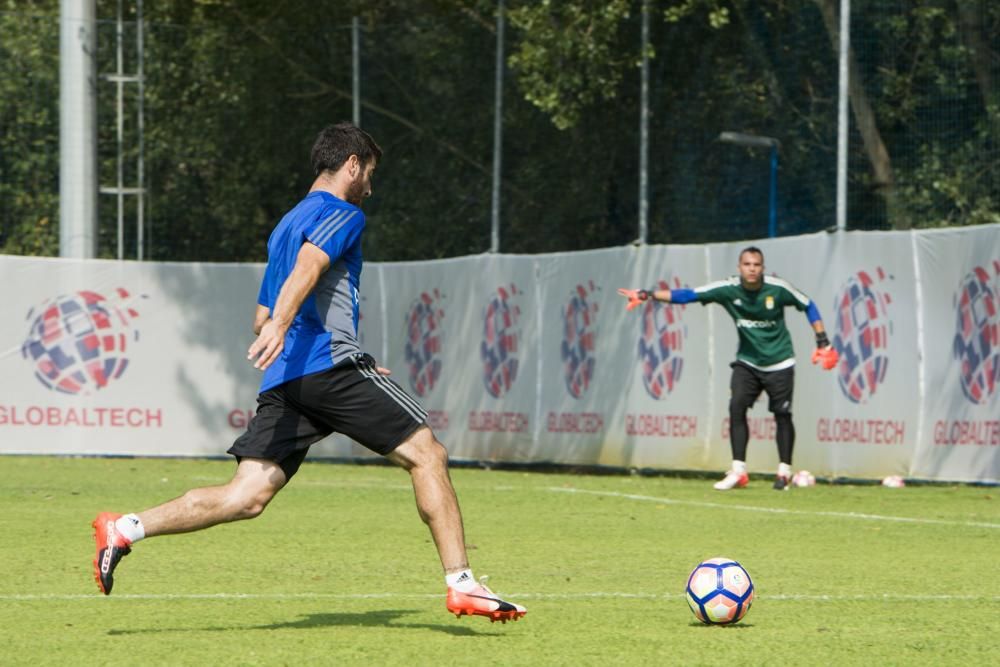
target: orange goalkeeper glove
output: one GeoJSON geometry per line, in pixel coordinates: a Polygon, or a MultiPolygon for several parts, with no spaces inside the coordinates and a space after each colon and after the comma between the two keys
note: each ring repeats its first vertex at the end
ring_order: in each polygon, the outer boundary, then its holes
{"type": "Polygon", "coordinates": [[[819,363],[824,370],[831,370],[836,366],[839,360],[839,355],[834,347],[832,347],[825,332],[816,333],[816,339],[817,347],[814,351],[812,357],[812,363],[815,364],[819,363]]]}
{"type": "Polygon", "coordinates": [[[641,304],[643,302],[651,298],[652,292],[642,289],[637,290],[633,289],[618,288],[618,293],[627,298],[628,302],[626,305],[626,309],[630,311],[641,304]]]}

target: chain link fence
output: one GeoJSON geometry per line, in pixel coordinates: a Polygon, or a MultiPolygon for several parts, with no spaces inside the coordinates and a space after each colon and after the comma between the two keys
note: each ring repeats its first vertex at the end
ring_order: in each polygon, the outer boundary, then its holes
{"type": "MultiPolygon", "coordinates": [[[[144,257],[149,260],[260,261],[271,226],[309,187],[308,150],[319,127],[352,116],[352,35],[349,13],[300,12],[266,13],[243,3],[206,3],[200,15],[188,3],[148,3],[144,26],[144,257]]],[[[837,68],[835,0],[786,0],[780,3],[716,2],[726,12],[665,21],[674,2],[651,2],[649,165],[649,243],[695,243],[765,237],[773,216],[779,236],[829,229],[836,223],[837,68]],[[778,141],[776,173],[768,150],[719,141],[722,132],[739,132],[778,141]],[[777,196],[772,209],[770,191],[775,175],[777,196]]],[[[988,0],[853,0],[851,30],[854,72],[848,170],[848,229],[882,229],[1000,222],[1000,11],[988,0]]],[[[491,2],[471,0],[362,20],[360,29],[361,123],[387,150],[367,210],[366,256],[373,260],[425,259],[482,252],[489,248],[493,147],[495,36],[491,2]]],[[[504,71],[501,230],[502,252],[535,253],[627,244],[638,236],[641,0],[636,0],[617,33],[617,47],[627,62],[619,84],[598,102],[585,106],[575,126],[558,130],[549,117],[528,101],[516,68],[504,71]]],[[[25,2],[0,1],[0,253],[58,255],[59,27],[58,0],[25,2]]],[[[119,154],[125,186],[138,181],[137,87],[122,85],[122,141],[118,142],[118,85],[104,76],[118,70],[116,3],[98,0],[98,160],[101,186],[117,184],[119,154]]],[[[100,196],[98,255],[117,257],[120,219],[116,195],[100,196]]],[[[137,70],[135,8],[125,1],[122,70],[137,70]]],[[[125,258],[137,256],[136,199],[124,196],[122,240],[125,258]]],[[[507,55],[517,51],[523,34],[507,26],[507,55]]]]}

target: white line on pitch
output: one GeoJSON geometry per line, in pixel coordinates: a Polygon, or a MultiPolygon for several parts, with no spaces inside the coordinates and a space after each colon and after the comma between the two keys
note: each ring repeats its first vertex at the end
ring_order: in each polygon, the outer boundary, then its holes
{"type": "MultiPolygon", "coordinates": [[[[79,601],[111,599],[123,601],[154,600],[353,600],[376,599],[439,599],[442,594],[359,593],[355,594],[315,593],[214,593],[210,594],[133,594],[115,595],[108,598],[97,594],[0,594],[0,601],[79,601]]],[[[780,601],[906,601],[922,602],[945,601],[1000,601],[1000,595],[902,594],[866,594],[844,595],[806,594],[757,594],[757,600],[780,601]]],[[[635,599],[683,599],[685,594],[660,593],[593,592],[572,593],[511,593],[510,598],[542,600],[570,600],[604,598],[635,599]]]]}
{"type": "Polygon", "coordinates": [[[548,487],[548,491],[567,493],[595,495],[676,505],[683,505],[719,509],[781,514],[819,516],[878,521],[957,526],[1000,529],[1000,524],[996,523],[901,517],[861,513],[799,510],[697,501],[690,501],[651,496],[605,491],[599,491],[561,487],[548,487]]]}

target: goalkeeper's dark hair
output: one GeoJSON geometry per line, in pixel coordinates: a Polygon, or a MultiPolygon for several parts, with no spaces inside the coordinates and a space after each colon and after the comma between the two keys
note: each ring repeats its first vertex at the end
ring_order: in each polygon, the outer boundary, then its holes
{"type": "Polygon", "coordinates": [[[336,172],[351,155],[357,155],[362,167],[372,162],[377,163],[382,155],[382,150],[370,135],[349,122],[341,122],[325,127],[317,137],[311,150],[311,163],[316,177],[325,171],[336,172]]]}
{"type": "Polygon", "coordinates": [[[741,259],[743,255],[747,253],[751,253],[759,255],[763,264],[764,259],[764,255],[761,249],[755,246],[748,246],[741,250],[738,257],[741,259]]]}

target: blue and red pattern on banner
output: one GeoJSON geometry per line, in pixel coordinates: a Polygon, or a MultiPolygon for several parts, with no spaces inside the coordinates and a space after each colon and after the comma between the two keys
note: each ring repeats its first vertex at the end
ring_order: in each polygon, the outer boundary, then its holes
{"type": "MultiPolygon", "coordinates": [[[[833,343],[839,354],[838,382],[844,396],[854,403],[865,403],[885,380],[889,364],[888,344],[892,333],[892,321],[887,310],[892,302],[890,294],[877,286],[876,281],[868,272],[861,270],[851,277],[835,301],[836,322],[833,343]]],[[[874,274],[879,283],[892,278],[879,266],[874,274]]]]}
{"type": "Polygon", "coordinates": [[[953,344],[953,356],[959,363],[961,387],[966,398],[974,404],[984,404],[995,394],[1000,382],[1000,261],[992,261],[993,276],[983,267],[977,266],[964,277],[955,300],[956,316],[956,331],[953,344]]]}
{"type": "Polygon", "coordinates": [[[595,300],[590,299],[598,289],[592,281],[588,281],[587,285],[578,284],[563,311],[563,337],[560,350],[564,369],[564,378],[567,391],[574,398],[579,399],[585,394],[593,378],[596,361],[595,353],[597,304],[595,300]]]}
{"type": "MultiPolygon", "coordinates": [[[[684,341],[687,335],[687,330],[682,320],[682,315],[686,306],[660,303],[650,299],[645,303],[642,313],[642,328],[638,342],[638,353],[641,364],[644,387],[650,396],[658,400],[671,393],[680,381],[684,363],[683,354],[684,341]]],[[[671,289],[669,282],[660,280],[655,287],[659,290],[671,289]]],[[[680,280],[674,277],[674,288],[681,288],[680,280]]]]}
{"type": "MultiPolygon", "coordinates": [[[[33,362],[36,378],[48,389],[72,395],[85,394],[101,389],[122,376],[129,363],[126,353],[129,337],[138,340],[138,330],[133,328],[132,322],[139,314],[132,307],[115,305],[103,295],[92,291],[83,290],[71,295],[62,295],[44,302],[28,312],[27,319],[32,320],[28,337],[22,345],[22,355],[33,362]]],[[[121,302],[130,298],[128,291],[119,287],[115,292],[121,302]]]]}

